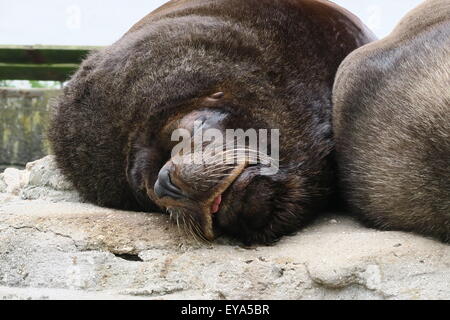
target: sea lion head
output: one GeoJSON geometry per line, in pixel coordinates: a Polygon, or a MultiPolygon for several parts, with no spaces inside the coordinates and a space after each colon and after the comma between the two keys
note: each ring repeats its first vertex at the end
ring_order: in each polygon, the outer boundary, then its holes
{"type": "Polygon", "coordinates": [[[310,172],[298,162],[299,156],[293,149],[295,145],[284,144],[284,139],[280,139],[280,131],[287,135],[290,131],[288,127],[281,129],[273,123],[273,119],[261,117],[235,105],[231,107],[233,98],[230,92],[217,91],[191,102],[193,106],[184,106],[184,110],[168,117],[161,125],[160,130],[139,130],[132,140],[128,158],[127,175],[130,184],[144,207],[153,203],[169,213],[173,221],[197,238],[209,241],[224,233],[239,239],[246,243],[272,243],[282,235],[294,231],[308,216],[304,213],[308,208],[302,206],[302,199],[306,202],[310,191],[308,186],[310,172]],[[281,148],[282,164],[280,168],[280,143],[284,146],[281,148]]]}

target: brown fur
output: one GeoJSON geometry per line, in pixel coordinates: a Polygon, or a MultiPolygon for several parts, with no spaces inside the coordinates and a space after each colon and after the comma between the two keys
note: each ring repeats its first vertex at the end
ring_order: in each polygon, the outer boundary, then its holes
{"type": "Polygon", "coordinates": [[[334,128],[342,188],[353,211],[370,225],[383,229],[411,231],[435,237],[444,241],[450,241],[450,0],[427,0],[404,18],[390,36],[362,47],[347,57],[338,71],[334,88],[334,128]]]}
{"type": "Polygon", "coordinates": [[[301,0],[182,0],[170,2],[141,20],[115,44],[90,55],[73,77],[59,100],[49,135],[59,166],[87,201],[115,208],[155,211],[176,204],[159,201],[152,190],[159,171],[170,159],[171,144],[164,129],[168,124],[185,117],[197,110],[219,110],[227,115],[226,128],[257,128],[280,129],[280,155],[282,159],[280,172],[274,176],[249,178],[249,172],[239,177],[247,189],[232,193],[231,198],[214,218],[214,224],[224,232],[248,243],[257,242],[269,243],[300,228],[320,210],[326,206],[333,189],[331,118],[331,90],[337,68],[349,52],[373,39],[371,33],[351,14],[327,1],[301,0]],[[220,98],[213,96],[217,92],[224,92],[220,98]]]}

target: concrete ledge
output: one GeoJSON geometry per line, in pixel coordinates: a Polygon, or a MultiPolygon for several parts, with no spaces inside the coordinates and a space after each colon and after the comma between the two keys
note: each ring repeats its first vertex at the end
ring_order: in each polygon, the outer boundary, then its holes
{"type": "MultiPolygon", "coordinates": [[[[294,236],[284,238],[276,246],[245,248],[228,239],[220,239],[214,244],[197,243],[182,233],[162,214],[135,213],[101,208],[92,205],[61,200],[55,201],[51,199],[52,192],[47,193],[47,199],[23,200],[20,195],[23,189],[29,187],[26,181],[12,193],[0,192],[0,298],[49,299],[117,299],[130,298],[159,299],[450,299],[450,246],[415,235],[399,232],[382,232],[365,228],[350,218],[334,214],[323,216],[312,225],[294,236]]],[[[38,168],[51,168],[52,157],[48,157],[28,167],[28,175],[33,176],[38,168]]],[[[38,181],[50,188],[45,177],[38,181]]]]}

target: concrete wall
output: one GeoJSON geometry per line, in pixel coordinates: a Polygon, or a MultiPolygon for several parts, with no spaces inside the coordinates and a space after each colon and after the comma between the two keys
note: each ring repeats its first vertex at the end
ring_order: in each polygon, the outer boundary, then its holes
{"type": "Polygon", "coordinates": [[[50,104],[53,98],[59,94],[59,90],[49,89],[22,89],[0,88],[0,168],[10,166],[23,166],[28,162],[41,158],[49,153],[49,147],[45,138],[45,134],[48,123],[50,111],[50,104]]]}

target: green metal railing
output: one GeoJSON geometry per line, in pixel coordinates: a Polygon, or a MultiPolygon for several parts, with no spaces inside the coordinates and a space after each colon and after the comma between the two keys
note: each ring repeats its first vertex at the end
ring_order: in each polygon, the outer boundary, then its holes
{"type": "Polygon", "coordinates": [[[28,46],[0,45],[0,80],[40,80],[63,81],[67,80],[77,69],[84,57],[91,51],[100,48],[98,47],[53,46],[28,46]]]}

